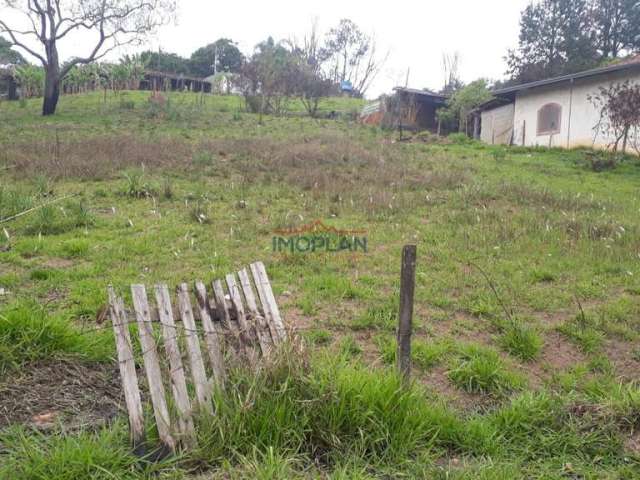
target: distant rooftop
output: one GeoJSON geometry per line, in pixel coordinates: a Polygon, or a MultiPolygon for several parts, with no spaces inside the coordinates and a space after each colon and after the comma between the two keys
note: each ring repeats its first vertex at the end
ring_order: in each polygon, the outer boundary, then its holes
{"type": "Polygon", "coordinates": [[[493,91],[493,95],[503,95],[544,86],[558,84],[584,78],[587,78],[610,73],[627,70],[640,69],[640,55],[636,55],[607,66],[584,71],[572,74],[555,77],[548,79],[532,82],[499,89],[493,91]]]}
{"type": "Polygon", "coordinates": [[[420,95],[446,100],[449,96],[436,93],[427,89],[418,89],[403,87],[395,87],[393,90],[397,92],[401,92],[420,95]]]}

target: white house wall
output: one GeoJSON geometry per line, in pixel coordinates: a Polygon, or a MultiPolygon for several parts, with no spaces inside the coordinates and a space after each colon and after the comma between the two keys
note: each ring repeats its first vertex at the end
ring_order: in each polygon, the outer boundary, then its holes
{"type": "Polygon", "coordinates": [[[481,117],[481,140],[488,144],[510,144],[512,136],[514,121],[514,104],[509,104],[503,106],[482,112],[481,117]]]}
{"type": "Polygon", "coordinates": [[[514,144],[530,146],[546,146],[572,148],[581,146],[605,148],[611,144],[612,140],[595,131],[595,127],[600,120],[600,112],[588,99],[589,95],[599,94],[599,87],[608,87],[612,84],[629,80],[640,83],[640,73],[628,74],[613,73],[588,79],[576,80],[573,85],[566,83],[554,86],[540,87],[530,91],[519,92],[516,97],[514,117],[514,144]],[[548,103],[558,103],[562,108],[562,112],[559,133],[551,135],[537,135],[538,110],[548,103]]]}

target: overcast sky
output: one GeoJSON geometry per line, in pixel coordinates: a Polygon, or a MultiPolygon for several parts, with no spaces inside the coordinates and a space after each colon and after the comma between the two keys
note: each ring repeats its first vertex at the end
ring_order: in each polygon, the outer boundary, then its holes
{"type": "MultiPolygon", "coordinates": [[[[401,2],[383,2],[352,0],[269,0],[216,1],[212,0],[177,0],[179,7],[177,24],[164,27],[148,46],[188,56],[197,48],[224,36],[236,40],[243,52],[250,53],[256,44],[270,35],[277,40],[296,36],[300,38],[309,30],[313,19],[317,19],[321,31],[325,32],[344,18],[350,18],[366,32],[375,34],[380,52],[389,52],[389,58],[367,96],[373,97],[405,82],[407,69],[410,69],[409,87],[439,89],[443,84],[442,54],[459,52],[461,58],[460,71],[463,81],[467,82],[480,77],[495,79],[503,78],[506,67],[503,57],[509,49],[517,44],[520,12],[531,0],[405,0],[401,2]]],[[[86,42],[65,42],[62,57],[81,56],[89,47],[86,42]]]]}

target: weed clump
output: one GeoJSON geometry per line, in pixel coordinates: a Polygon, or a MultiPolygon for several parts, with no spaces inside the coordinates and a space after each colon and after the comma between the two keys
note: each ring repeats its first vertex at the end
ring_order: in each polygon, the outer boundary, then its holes
{"type": "Polygon", "coordinates": [[[124,178],[124,184],[121,193],[125,196],[136,198],[145,198],[155,196],[155,190],[150,183],[146,181],[143,170],[132,170],[122,174],[124,178]]]}
{"type": "Polygon", "coordinates": [[[539,354],[543,345],[543,341],[539,334],[534,328],[519,321],[513,321],[507,325],[499,338],[499,343],[504,350],[524,361],[530,361],[535,359],[539,354]]]}
{"type": "Polygon", "coordinates": [[[525,384],[524,377],[508,369],[500,357],[495,351],[488,348],[470,344],[459,348],[458,356],[448,374],[451,381],[460,388],[471,393],[491,394],[501,396],[515,390],[521,389],[525,384]]]}
{"type": "Polygon", "coordinates": [[[79,228],[89,228],[95,224],[95,217],[83,201],[67,203],[65,206],[45,205],[38,209],[30,215],[29,219],[24,229],[25,233],[29,235],[58,235],[79,228]]]}

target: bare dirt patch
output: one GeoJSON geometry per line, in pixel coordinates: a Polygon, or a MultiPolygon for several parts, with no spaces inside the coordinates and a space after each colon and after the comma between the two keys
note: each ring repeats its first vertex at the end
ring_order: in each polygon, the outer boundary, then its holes
{"type": "Polygon", "coordinates": [[[15,424],[26,424],[41,428],[49,428],[61,423],[70,428],[100,424],[118,415],[121,392],[117,367],[111,364],[81,363],[69,360],[47,360],[26,365],[19,370],[10,373],[0,380],[0,428],[15,424]]]}
{"type": "Polygon", "coordinates": [[[530,382],[530,386],[534,388],[540,388],[555,374],[567,370],[573,366],[586,361],[586,356],[576,347],[563,338],[561,334],[554,330],[548,330],[544,336],[544,345],[540,357],[534,362],[527,363],[522,370],[528,377],[530,382]]]}
{"type": "Polygon", "coordinates": [[[639,347],[637,343],[628,342],[616,340],[609,340],[606,344],[605,350],[608,358],[613,363],[616,375],[625,381],[636,381],[640,379],[640,363],[635,357],[634,352],[639,347]]]}

